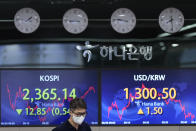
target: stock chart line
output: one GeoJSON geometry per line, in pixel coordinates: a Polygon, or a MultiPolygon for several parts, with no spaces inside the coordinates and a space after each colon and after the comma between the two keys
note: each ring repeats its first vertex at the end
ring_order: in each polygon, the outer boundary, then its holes
{"type": "Polygon", "coordinates": [[[12,102],[11,94],[10,90],[8,86],[8,83],[6,86],[8,95],[9,97],[9,102],[12,109],[15,110],[16,108],[16,101],[19,97],[23,98],[24,96],[24,92],[23,94],[21,90],[22,88],[23,87],[19,86],[19,91],[17,91],[15,96],[14,105],[12,102]]]}
{"type": "MultiPolygon", "coordinates": [[[[131,92],[129,95],[129,97],[128,104],[124,107],[121,109],[121,114],[120,112],[117,104],[116,101],[114,103],[112,102],[111,106],[108,107],[108,118],[110,117],[109,114],[110,116],[110,111],[114,108],[116,108],[116,110],[118,114],[119,119],[121,120],[125,110],[127,110],[128,106],[129,108],[132,101],[133,103],[134,98],[135,100],[136,94],[133,96],[131,92]]],[[[189,117],[191,117],[191,119],[192,121],[195,117],[195,115],[190,112],[186,113],[186,111],[185,104],[183,107],[181,100],[177,100],[169,98],[169,99],[164,101],[167,105],[171,102],[179,103],[180,106],[183,113],[185,117],[185,119],[189,117]]],[[[141,89],[144,90],[142,89],[146,88],[144,84],[143,83],[141,89]]],[[[158,93],[158,96],[163,96],[163,95],[162,93],[158,93]]],[[[149,87],[148,89],[150,89],[149,87]]]]}
{"type": "MultiPolygon", "coordinates": [[[[22,91],[22,87],[20,85],[18,88],[18,92],[17,90],[15,94],[15,98],[13,101],[12,98],[13,95],[11,95],[11,92],[8,86],[8,84],[6,84],[6,87],[8,95],[10,107],[15,111],[16,110],[17,102],[17,101],[20,97],[22,100],[25,95],[22,91]],[[14,101],[14,103],[11,102],[14,101]]],[[[63,106],[65,101],[66,101],[66,99],[63,99],[61,103],[58,99],[56,99],[52,101],[53,103],[53,107],[51,108],[52,107],[48,107],[46,111],[46,114],[50,112],[51,112],[52,108],[54,108],[55,106],[54,107],[55,102],[57,102],[59,107],[62,107],[63,106]]],[[[81,97],[83,99],[85,99],[87,95],[91,92],[93,92],[95,94],[96,92],[94,87],[92,86],[90,86],[84,93],[81,97]]],[[[46,116],[42,117],[40,115],[39,118],[40,122],[42,122],[46,120],[46,116]]],[[[26,104],[28,109],[31,109],[32,108],[29,104],[29,101],[25,101],[28,103],[26,104]]],[[[67,101],[69,102],[74,98],[69,97],[68,96],[67,101]]],[[[37,104],[34,108],[33,106],[33,113],[38,107],[37,104]]]]}

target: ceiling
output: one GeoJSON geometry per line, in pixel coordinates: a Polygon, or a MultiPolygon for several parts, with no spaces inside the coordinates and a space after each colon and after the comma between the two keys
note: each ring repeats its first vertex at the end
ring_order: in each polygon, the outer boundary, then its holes
{"type": "Polygon", "coordinates": [[[1,0],[0,3],[0,19],[13,19],[13,16],[18,9],[25,7],[31,7],[36,9],[40,14],[43,19],[61,19],[63,15],[63,14],[67,9],[75,7],[81,8],[87,12],[89,17],[89,18],[93,19],[94,18],[103,18],[107,19],[110,18],[112,12],[116,9],[122,7],[126,7],[131,9],[136,15],[138,19],[157,19],[160,13],[164,8],[171,7],[175,7],[180,9],[184,14],[186,19],[191,19],[196,18],[196,15],[192,12],[196,12],[196,1],[192,0],[161,0],[163,1],[157,0],[1,0]]]}

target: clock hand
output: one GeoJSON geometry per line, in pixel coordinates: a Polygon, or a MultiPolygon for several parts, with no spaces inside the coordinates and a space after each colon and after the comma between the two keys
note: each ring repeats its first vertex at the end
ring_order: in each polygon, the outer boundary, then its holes
{"type": "Polygon", "coordinates": [[[166,22],[169,23],[173,21],[172,17],[166,22]]]}
{"type": "Polygon", "coordinates": [[[32,19],[32,15],[31,17],[24,21],[27,22],[32,19]]]}
{"type": "Polygon", "coordinates": [[[113,20],[119,21],[128,22],[128,20],[120,19],[115,19],[113,20]]]}
{"type": "Polygon", "coordinates": [[[73,20],[69,20],[69,22],[75,22],[79,23],[81,21],[73,20]]]}
{"type": "Polygon", "coordinates": [[[170,23],[171,21],[171,19],[166,22],[166,23],[170,23]]]}
{"type": "Polygon", "coordinates": [[[171,15],[171,20],[172,30],[173,32],[173,17],[171,15]]]}

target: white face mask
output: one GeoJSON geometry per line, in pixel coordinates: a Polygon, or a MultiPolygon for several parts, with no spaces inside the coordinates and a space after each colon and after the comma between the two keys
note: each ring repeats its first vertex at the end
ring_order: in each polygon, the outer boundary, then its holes
{"type": "Polygon", "coordinates": [[[80,125],[81,125],[85,118],[85,116],[81,116],[77,117],[78,116],[73,115],[73,117],[72,117],[74,122],[80,125]]]}

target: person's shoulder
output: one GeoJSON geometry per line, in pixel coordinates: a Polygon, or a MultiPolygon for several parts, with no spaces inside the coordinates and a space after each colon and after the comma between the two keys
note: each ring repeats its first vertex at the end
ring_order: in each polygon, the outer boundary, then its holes
{"type": "Polygon", "coordinates": [[[82,124],[84,126],[89,126],[89,124],[88,123],[84,121],[82,124]]]}
{"type": "Polygon", "coordinates": [[[66,127],[64,125],[60,125],[58,126],[51,130],[54,131],[65,131],[66,127]]]}
{"type": "Polygon", "coordinates": [[[91,129],[88,123],[84,122],[82,124],[83,128],[84,126],[87,130],[88,128],[88,131],[91,131],[91,129]]]}

